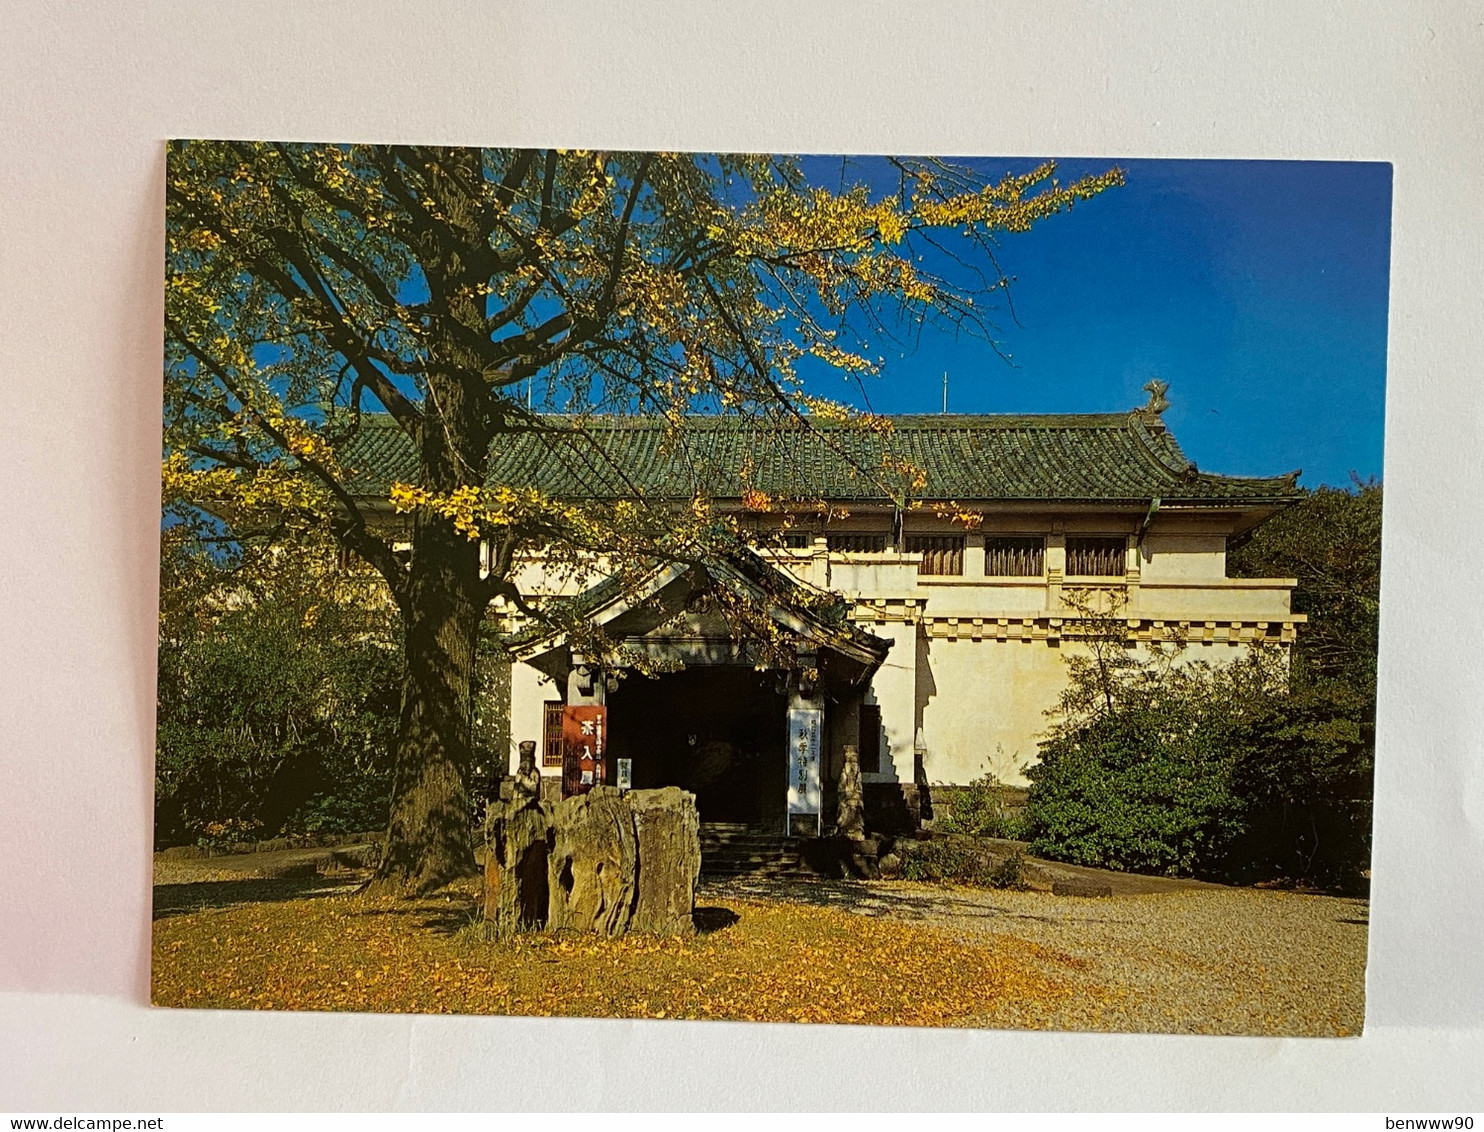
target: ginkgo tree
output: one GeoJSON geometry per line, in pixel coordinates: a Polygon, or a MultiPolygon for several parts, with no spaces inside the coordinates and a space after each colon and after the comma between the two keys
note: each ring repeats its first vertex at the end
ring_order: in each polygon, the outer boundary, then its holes
{"type": "MultiPolygon", "coordinates": [[[[170,145],[167,176],[165,479],[167,506],[211,515],[227,532],[325,530],[380,575],[404,625],[405,670],[387,845],[377,883],[392,891],[423,892],[473,868],[466,793],[476,649],[485,612],[496,599],[539,619],[516,582],[520,556],[538,548],[552,562],[703,561],[737,537],[736,525],[699,490],[688,500],[650,499],[639,489],[601,503],[552,498],[525,485],[490,482],[491,457],[523,433],[541,436],[552,459],[604,464],[623,481],[591,422],[601,414],[645,414],[665,421],[679,462],[692,414],[747,414],[805,429],[821,418],[882,430],[884,423],[804,393],[808,366],[831,366],[853,381],[877,372],[882,341],[932,323],[994,343],[995,294],[1005,285],[994,242],[1122,182],[1119,169],[1060,184],[1050,163],[1023,174],[990,179],[970,165],[923,159],[879,159],[871,183],[810,184],[799,160],[768,156],[189,141],[170,145]],[[415,472],[374,499],[357,490],[344,455],[371,421],[401,430],[415,456],[415,472]]],[[[911,471],[890,456],[862,473],[898,482],[911,471]]]]}

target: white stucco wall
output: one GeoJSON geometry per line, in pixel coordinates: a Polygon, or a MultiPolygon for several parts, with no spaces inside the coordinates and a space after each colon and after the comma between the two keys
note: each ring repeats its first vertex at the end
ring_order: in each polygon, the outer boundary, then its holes
{"type": "Polygon", "coordinates": [[[869,631],[894,643],[884,662],[873,678],[866,701],[880,705],[882,734],[880,772],[862,776],[867,781],[912,783],[914,779],[914,741],[916,728],[917,648],[915,624],[897,623],[869,626],[869,631]]]}
{"type": "MultiPolygon", "coordinates": [[[[922,712],[925,776],[931,784],[964,784],[989,773],[1008,785],[1028,785],[1023,770],[1038,759],[1038,743],[1054,720],[1048,713],[1057,706],[1066,683],[1068,658],[1088,654],[1081,643],[1062,641],[1053,646],[1045,641],[938,639],[923,637],[919,650],[927,662],[919,668],[917,697],[925,702],[922,712]]],[[[1242,642],[1196,640],[1181,653],[1176,663],[1199,661],[1220,664],[1237,659],[1249,647],[1242,642]]]]}
{"type": "Polygon", "coordinates": [[[1047,725],[1045,710],[1055,705],[1066,680],[1062,650],[1038,641],[924,639],[926,664],[923,713],[924,769],[929,783],[966,783],[989,772],[1008,784],[1023,784],[1022,767],[1036,757],[1036,741],[1047,725]]]}
{"type": "Polygon", "coordinates": [[[1226,570],[1226,538],[1219,534],[1151,534],[1144,539],[1140,554],[1140,567],[1145,580],[1207,580],[1224,579],[1226,570]]]}
{"type": "Polygon", "coordinates": [[[1288,620],[1293,579],[1225,579],[1198,584],[1185,580],[1160,581],[1149,579],[1147,574],[1128,604],[1128,613],[1169,620],[1189,620],[1193,622],[1243,620],[1288,620]]]}
{"type": "Polygon", "coordinates": [[[543,719],[543,706],[546,701],[563,698],[560,690],[551,679],[525,663],[512,664],[510,717],[511,727],[510,773],[514,773],[518,765],[518,743],[530,739],[537,743],[537,766],[545,774],[560,774],[560,768],[542,767],[543,719]]]}
{"type": "MultiPolygon", "coordinates": [[[[807,584],[829,589],[856,602],[853,618],[858,627],[894,643],[866,693],[866,702],[880,705],[882,728],[880,772],[864,775],[867,781],[913,783],[916,745],[922,743],[924,776],[932,784],[963,784],[990,772],[1005,783],[1021,785],[1066,682],[1066,658],[1084,647],[1069,639],[1068,621],[1077,615],[1066,600],[1073,588],[1088,583],[1062,580],[1064,533],[1047,533],[1046,574],[1038,578],[984,578],[981,535],[967,535],[964,577],[918,577],[915,556],[895,554],[827,554],[822,538],[809,549],[780,553],[776,560],[807,584]]],[[[1095,580],[1096,591],[1122,605],[1132,633],[1145,642],[1175,631],[1190,642],[1186,658],[1218,662],[1236,658],[1253,638],[1290,643],[1300,618],[1290,612],[1291,579],[1226,579],[1226,533],[1202,521],[1177,518],[1148,532],[1127,576],[1095,580]]],[[[560,689],[529,665],[516,664],[511,683],[512,766],[521,739],[541,740],[543,701],[562,698],[560,689]]],[[[1111,524],[1083,515],[1065,528],[1107,529],[1111,524]]],[[[540,589],[539,566],[526,577],[540,589]]],[[[674,640],[657,647],[684,652],[674,640]]]]}

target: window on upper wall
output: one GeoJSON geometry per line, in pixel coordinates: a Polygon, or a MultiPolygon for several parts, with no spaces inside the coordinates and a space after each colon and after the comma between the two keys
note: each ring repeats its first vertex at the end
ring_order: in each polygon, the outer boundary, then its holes
{"type": "Polygon", "coordinates": [[[887,536],[884,534],[839,532],[827,534],[827,546],[830,551],[850,553],[883,553],[887,548],[887,536]]]}
{"type": "Polygon", "coordinates": [[[964,540],[962,536],[920,535],[908,535],[905,539],[905,552],[911,554],[921,554],[922,558],[918,571],[920,575],[937,576],[954,576],[963,574],[964,540]]]}
{"type": "Polygon", "coordinates": [[[782,537],[783,546],[793,549],[807,549],[812,546],[814,535],[809,532],[785,532],[782,537]]]}
{"type": "Polygon", "coordinates": [[[548,701],[544,704],[543,753],[542,765],[548,767],[559,767],[563,765],[563,709],[565,705],[562,701],[548,701]]]}
{"type": "Polygon", "coordinates": [[[1037,536],[988,536],[985,540],[985,575],[989,577],[1041,577],[1044,573],[1044,538],[1037,536]]]}
{"type": "Polygon", "coordinates": [[[1067,537],[1066,542],[1066,576],[1122,577],[1127,571],[1127,543],[1124,537],[1067,537]]]}

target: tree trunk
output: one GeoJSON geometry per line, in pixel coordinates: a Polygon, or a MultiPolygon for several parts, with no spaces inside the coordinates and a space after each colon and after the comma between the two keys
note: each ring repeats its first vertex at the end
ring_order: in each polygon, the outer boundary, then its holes
{"type": "MultiPolygon", "coordinates": [[[[419,895],[475,871],[468,786],[472,763],[476,646],[483,610],[478,543],[456,530],[450,520],[420,508],[413,519],[412,556],[400,604],[405,630],[406,665],[386,852],[372,889],[419,895]]],[[[472,344],[489,341],[479,286],[488,278],[488,238],[470,202],[483,176],[479,149],[432,150],[424,169],[427,190],[446,226],[423,237],[420,259],[430,294],[426,340],[432,361],[416,439],[419,455],[418,483],[441,496],[460,488],[483,486],[491,438],[490,390],[482,375],[484,360],[472,344]]]]}
{"type": "Polygon", "coordinates": [[[418,518],[414,530],[414,552],[404,617],[406,662],[386,851],[371,890],[391,894],[422,894],[475,871],[467,781],[472,761],[472,707],[475,677],[475,651],[482,610],[475,595],[478,587],[477,546],[438,518],[418,518]]]}

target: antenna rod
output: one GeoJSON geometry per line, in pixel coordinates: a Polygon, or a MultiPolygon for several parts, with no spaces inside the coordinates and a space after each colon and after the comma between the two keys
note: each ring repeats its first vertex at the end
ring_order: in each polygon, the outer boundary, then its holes
{"type": "Polygon", "coordinates": [[[946,415],[948,410],[948,373],[945,369],[943,377],[942,413],[946,415]]]}

